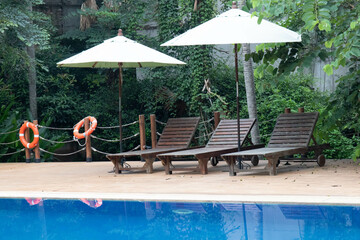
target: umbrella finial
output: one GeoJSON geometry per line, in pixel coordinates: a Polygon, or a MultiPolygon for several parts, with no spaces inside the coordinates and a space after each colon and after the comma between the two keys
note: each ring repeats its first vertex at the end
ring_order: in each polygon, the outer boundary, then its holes
{"type": "Polygon", "coordinates": [[[123,36],[122,29],[118,29],[118,33],[117,36],[123,36]]]}
{"type": "Polygon", "coordinates": [[[237,3],[238,2],[234,1],[232,3],[232,9],[237,9],[237,3]]]}

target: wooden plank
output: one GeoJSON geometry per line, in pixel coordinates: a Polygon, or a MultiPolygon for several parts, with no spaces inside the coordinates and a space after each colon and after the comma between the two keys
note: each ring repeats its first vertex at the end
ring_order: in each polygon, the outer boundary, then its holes
{"type": "Polygon", "coordinates": [[[283,143],[285,144],[268,144],[268,147],[273,148],[279,148],[294,147],[307,147],[308,144],[307,143],[301,144],[287,144],[283,143]]]}
{"type": "Polygon", "coordinates": [[[166,131],[171,131],[175,132],[180,131],[191,131],[195,128],[193,127],[169,127],[163,130],[166,131]]]}
{"type": "Polygon", "coordinates": [[[274,131],[279,132],[286,132],[301,131],[307,131],[307,132],[311,131],[311,128],[307,127],[306,128],[302,127],[296,127],[292,128],[278,128],[274,129],[274,131]]]}
{"type": "Polygon", "coordinates": [[[308,139],[284,139],[286,140],[281,139],[279,140],[270,140],[272,141],[268,144],[297,144],[295,143],[303,144],[303,143],[307,144],[308,139]]]}
{"type": "Polygon", "coordinates": [[[308,135],[309,133],[309,131],[282,131],[280,132],[274,132],[272,133],[272,137],[275,136],[287,136],[291,135],[296,136],[308,135]]]}
{"type": "Polygon", "coordinates": [[[304,122],[298,123],[291,123],[288,122],[284,123],[278,124],[277,123],[276,128],[287,128],[302,127],[312,127],[314,123],[313,122],[311,123],[302,123],[304,122]]]}
{"type": "Polygon", "coordinates": [[[296,134],[291,134],[293,135],[287,134],[289,135],[276,135],[271,137],[272,140],[283,139],[308,139],[308,135],[298,134],[300,135],[296,134]]]}
{"type": "Polygon", "coordinates": [[[318,113],[317,112],[314,112],[310,113],[295,113],[285,114],[281,114],[280,113],[279,118],[293,119],[304,118],[316,118],[318,117],[318,113]]]}

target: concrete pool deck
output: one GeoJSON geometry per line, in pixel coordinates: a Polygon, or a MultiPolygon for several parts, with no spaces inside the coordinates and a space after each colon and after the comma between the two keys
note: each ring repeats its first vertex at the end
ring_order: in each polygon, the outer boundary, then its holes
{"type": "MultiPolygon", "coordinates": [[[[93,162],[29,163],[0,163],[0,198],[14,198],[31,197],[54,198],[62,199],[67,198],[73,199],[78,198],[101,198],[105,200],[177,201],[206,202],[250,202],[283,203],[324,204],[353,205],[360,205],[360,163],[349,160],[327,160],[326,165],[321,168],[315,163],[294,163],[290,166],[284,166],[282,162],[276,176],[269,176],[267,172],[253,173],[242,173],[230,178],[227,166],[222,160],[216,167],[210,166],[208,175],[191,172],[177,172],[172,175],[166,175],[160,162],[154,163],[154,173],[135,172],[120,174],[109,173],[112,168],[111,162],[93,162]]],[[[183,165],[195,166],[196,162],[175,162],[175,166],[183,165]]],[[[265,168],[266,162],[261,161],[257,169],[265,168]]],[[[128,162],[133,166],[141,165],[141,162],[128,162]]]]}

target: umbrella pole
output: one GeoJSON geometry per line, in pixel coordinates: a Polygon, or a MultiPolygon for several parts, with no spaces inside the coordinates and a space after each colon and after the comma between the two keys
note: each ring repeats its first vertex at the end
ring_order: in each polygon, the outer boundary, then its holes
{"type": "MultiPolygon", "coordinates": [[[[236,84],[236,94],[237,112],[237,126],[238,144],[238,151],[241,151],[241,147],[240,132],[240,114],[239,93],[239,86],[238,67],[238,48],[238,44],[236,44],[234,45],[235,61],[235,66],[236,84]]],[[[239,168],[241,169],[243,168],[242,161],[241,163],[242,159],[240,155],[237,159],[239,162],[239,168]]]]}
{"type": "Polygon", "coordinates": [[[122,112],[122,100],[121,102],[122,96],[122,81],[123,83],[122,76],[122,63],[118,63],[119,67],[119,130],[120,138],[119,136],[120,144],[120,152],[123,152],[122,145],[122,112]]]}

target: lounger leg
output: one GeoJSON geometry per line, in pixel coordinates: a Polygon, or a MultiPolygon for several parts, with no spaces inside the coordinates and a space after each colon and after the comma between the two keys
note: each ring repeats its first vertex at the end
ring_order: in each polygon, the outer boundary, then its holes
{"type": "Polygon", "coordinates": [[[230,157],[230,158],[227,162],[229,166],[229,175],[232,176],[236,176],[235,167],[235,163],[236,159],[232,157],[230,157]]]}
{"type": "Polygon", "coordinates": [[[209,158],[204,158],[202,159],[198,159],[200,170],[201,174],[206,175],[204,174],[208,174],[208,171],[207,164],[209,160],[209,158]]]}
{"type": "Polygon", "coordinates": [[[120,159],[115,159],[117,158],[111,160],[114,165],[114,172],[115,174],[119,174],[120,172],[119,167],[119,163],[120,159]]]}
{"type": "Polygon", "coordinates": [[[172,174],[172,171],[170,171],[171,158],[169,157],[162,157],[161,159],[162,163],[164,166],[165,170],[165,174],[167,175],[172,174]]]}
{"type": "Polygon", "coordinates": [[[273,159],[268,159],[269,176],[270,175],[272,176],[277,174],[276,163],[277,165],[278,159],[279,158],[271,158],[273,159]]]}
{"type": "Polygon", "coordinates": [[[145,159],[146,163],[144,165],[145,170],[146,168],[146,173],[153,173],[153,163],[155,159],[156,158],[147,158],[145,159]]]}

